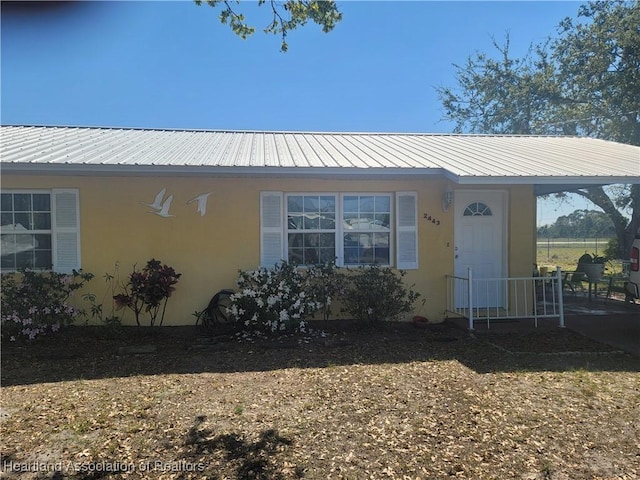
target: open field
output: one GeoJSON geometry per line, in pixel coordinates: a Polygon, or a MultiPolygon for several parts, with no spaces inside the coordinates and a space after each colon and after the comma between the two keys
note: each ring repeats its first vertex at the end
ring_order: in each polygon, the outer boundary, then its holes
{"type": "MultiPolygon", "coordinates": [[[[585,253],[602,255],[609,239],[546,239],[538,238],[537,245],[537,262],[538,266],[547,266],[550,270],[559,265],[563,270],[574,271],[578,260],[585,253]]],[[[608,268],[612,273],[620,268],[615,262],[610,262],[608,268]]]]}
{"type": "Polygon", "coordinates": [[[521,337],[496,335],[472,337],[445,325],[422,330],[398,323],[378,330],[349,329],[327,335],[246,341],[171,335],[166,328],[150,336],[124,334],[110,338],[71,333],[31,345],[3,344],[2,365],[1,447],[5,478],[296,479],[578,479],[631,479],[640,478],[640,359],[603,346],[567,330],[554,329],[521,337]],[[155,349],[128,350],[124,347],[154,345],[155,349]]]}

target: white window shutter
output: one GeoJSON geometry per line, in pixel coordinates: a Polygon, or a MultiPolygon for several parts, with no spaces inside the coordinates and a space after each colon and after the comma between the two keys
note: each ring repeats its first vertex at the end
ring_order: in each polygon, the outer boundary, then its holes
{"type": "Polygon", "coordinates": [[[52,214],[53,246],[53,270],[59,273],[70,273],[81,268],[80,257],[79,200],[79,193],[77,189],[52,189],[52,203],[53,209],[52,214]]]}
{"type": "Polygon", "coordinates": [[[396,267],[399,269],[418,269],[418,249],[417,196],[417,192],[396,192],[396,267]]]}
{"type": "Polygon", "coordinates": [[[283,225],[283,192],[261,192],[260,205],[260,211],[261,221],[260,230],[261,234],[260,249],[260,265],[263,267],[271,267],[280,262],[284,258],[283,249],[284,242],[283,239],[284,232],[283,225]]]}

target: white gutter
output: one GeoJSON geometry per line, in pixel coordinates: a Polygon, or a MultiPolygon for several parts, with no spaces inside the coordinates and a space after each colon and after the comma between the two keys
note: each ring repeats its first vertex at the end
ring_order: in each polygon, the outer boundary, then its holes
{"type": "Polygon", "coordinates": [[[564,184],[577,185],[581,184],[586,185],[621,184],[640,184],[640,176],[622,176],[618,175],[616,176],[458,176],[458,183],[462,185],[495,184],[509,184],[513,185],[522,184],[530,185],[533,184],[560,185],[564,184]]]}
{"type": "Polygon", "coordinates": [[[455,179],[449,172],[439,168],[395,168],[317,167],[283,167],[275,166],[243,167],[205,166],[181,165],[117,165],[95,164],[42,164],[13,162],[0,164],[0,172],[5,173],[28,175],[69,175],[86,176],[90,175],[111,176],[152,175],[162,176],[166,175],[197,176],[205,175],[220,176],[239,176],[268,177],[275,176],[298,177],[313,176],[342,177],[346,176],[379,177],[435,176],[441,175],[455,179]]]}
{"type": "Polygon", "coordinates": [[[405,178],[441,176],[459,185],[572,185],[574,189],[578,185],[587,186],[613,184],[640,184],[640,176],[474,176],[458,175],[442,168],[421,168],[379,167],[369,168],[347,167],[283,167],[277,166],[239,167],[184,165],[135,165],[48,163],[12,163],[0,163],[0,172],[4,174],[29,175],[117,176],[198,176],[207,175],[219,177],[314,177],[343,178],[347,177],[368,178],[405,178]]]}

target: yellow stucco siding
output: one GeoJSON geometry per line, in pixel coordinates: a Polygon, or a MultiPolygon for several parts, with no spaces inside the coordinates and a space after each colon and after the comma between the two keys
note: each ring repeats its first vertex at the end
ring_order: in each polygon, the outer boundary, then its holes
{"type": "MultiPolygon", "coordinates": [[[[440,204],[443,192],[462,188],[442,178],[424,179],[361,180],[320,178],[264,178],[187,176],[179,177],[162,176],[152,177],[30,176],[3,175],[2,189],[75,188],[79,190],[82,269],[97,275],[87,288],[101,298],[107,289],[102,277],[106,272],[113,273],[117,261],[121,280],[125,279],[134,263],[141,267],[153,257],[175,268],[182,276],[168,305],[165,324],[180,325],[194,324],[193,311],[204,308],[214,293],[223,288],[234,288],[238,269],[256,269],[260,260],[260,191],[274,191],[308,193],[384,192],[415,191],[418,195],[418,236],[419,270],[409,270],[405,280],[427,300],[419,312],[434,320],[444,319],[446,290],[445,275],[453,272],[454,244],[454,222],[453,207],[444,213],[440,204]],[[167,191],[163,198],[173,195],[169,218],[158,216],[147,206],[164,187],[167,191]],[[206,214],[202,217],[196,210],[196,203],[187,204],[197,196],[212,191],[208,199],[206,214]]],[[[535,200],[531,186],[500,186],[499,190],[507,191],[508,265],[510,275],[528,275],[535,260],[531,242],[535,240],[535,200]]],[[[128,324],[134,321],[130,311],[125,317],[128,324]]]]}
{"type": "Polygon", "coordinates": [[[532,189],[524,187],[511,189],[510,193],[508,233],[509,251],[509,257],[511,261],[509,265],[509,276],[514,277],[522,277],[531,276],[533,272],[533,267],[536,261],[535,257],[536,253],[535,249],[536,235],[536,202],[532,189]]]}

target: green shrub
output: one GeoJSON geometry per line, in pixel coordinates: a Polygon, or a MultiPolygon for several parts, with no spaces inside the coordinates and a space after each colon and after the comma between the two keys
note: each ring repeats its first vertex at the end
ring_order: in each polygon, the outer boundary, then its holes
{"type": "Polygon", "coordinates": [[[410,288],[406,287],[402,279],[405,275],[405,271],[394,271],[390,267],[371,266],[361,267],[351,275],[347,275],[347,285],[343,299],[344,309],[354,318],[372,324],[387,320],[396,320],[403,314],[410,312],[419,295],[410,288]]]}
{"type": "Polygon", "coordinates": [[[346,282],[345,274],[335,265],[335,261],[312,266],[307,271],[306,277],[308,286],[309,294],[320,304],[324,320],[329,320],[332,312],[331,308],[335,301],[341,298],[345,292],[346,282]]]}
{"type": "Polygon", "coordinates": [[[116,308],[115,296],[117,287],[120,283],[119,272],[119,262],[115,262],[113,273],[106,272],[103,276],[106,287],[99,300],[97,293],[89,292],[83,294],[82,298],[89,303],[89,309],[90,317],[87,318],[87,324],[91,318],[98,321],[106,327],[114,331],[118,330],[122,325],[120,317],[115,314],[116,308]],[[105,309],[105,303],[107,308],[105,309]]]}
{"type": "Polygon", "coordinates": [[[613,236],[607,243],[607,245],[604,250],[604,256],[608,259],[620,259],[624,258],[623,253],[620,248],[618,238],[613,236]]]}
{"type": "Polygon", "coordinates": [[[76,271],[69,275],[65,274],[24,269],[18,272],[1,274],[1,291],[2,313],[1,318],[3,338],[14,340],[20,337],[32,340],[40,336],[58,331],[61,327],[71,324],[77,316],[85,312],[67,303],[74,292],[83,287],[85,283],[93,278],[92,273],[83,273],[76,271]]]}

